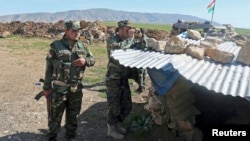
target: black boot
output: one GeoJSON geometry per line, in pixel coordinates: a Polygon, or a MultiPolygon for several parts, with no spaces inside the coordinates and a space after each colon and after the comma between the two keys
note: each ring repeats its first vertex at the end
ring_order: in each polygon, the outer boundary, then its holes
{"type": "Polygon", "coordinates": [[[48,138],[43,141],[57,141],[57,138],[55,137],[46,137],[48,138]]]}
{"type": "Polygon", "coordinates": [[[75,141],[75,137],[73,136],[65,136],[66,140],[67,141],[75,141]]]}

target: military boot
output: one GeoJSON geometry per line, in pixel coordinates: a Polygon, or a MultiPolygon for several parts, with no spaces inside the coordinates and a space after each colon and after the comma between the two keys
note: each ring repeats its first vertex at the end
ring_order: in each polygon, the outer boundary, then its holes
{"type": "Polygon", "coordinates": [[[44,140],[42,141],[57,141],[57,139],[55,138],[48,138],[44,140]]]}
{"type": "Polygon", "coordinates": [[[66,141],[75,141],[75,136],[68,136],[66,135],[65,137],[66,141]]]}
{"type": "Polygon", "coordinates": [[[69,138],[71,139],[67,139],[67,141],[77,141],[73,138],[69,138]]]}
{"type": "Polygon", "coordinates": [[[42,141],[57,141],[57,136],[55,135],[48,134],[45,140],[42,141]]]}
{"type": "Polygon", "coordinates": [[[117,131],[116,126],[117,125],[111,125],[107,124],[108,129],[107,136],[109,137],[113,137],[115,139],[124,139],[124,135],[123,135],[117,131]]]}
{"type": "Polygon", "coordinates": [[[122,124],[118,124],[116,125],[116,129],[119,133],[123,134],[126,134],[127,130],[120,125],[122,124]]]}

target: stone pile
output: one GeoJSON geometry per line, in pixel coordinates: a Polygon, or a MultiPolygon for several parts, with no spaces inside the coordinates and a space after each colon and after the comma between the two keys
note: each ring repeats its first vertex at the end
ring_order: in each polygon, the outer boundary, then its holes
{"type": "MultiPolygon", "coordinates": [[[[39,22],[27,21],[25,22],[15,21],[8,23],[0,23],[0,37],[7,37],[13,35],[19,35],[23,37],[36,37],[55,38],[60,37],[61,35],[64,31],[64,21],[62,20],[55,23],[49,23],[39,22]]],[[[107,27],[103,25],[99,22],[94,28],[90,30],[94,37],[99,37],[99,34],[102,35],[107,32],[106,31],[107,27]]],[[[88,21],[80,21],[82,28],[83,26],[83,30],[89,29],[88,28],[88,26],[92,25],[92,22],[88,21]]]]}
{"type": "MultiPolygon", "coordinates": [[[[198,32],[194,30],[188,30],[187,32],[190,39],[195,40],[200,40],[200,44],[199,45],[193,44],[187,44],[187,41],[175,36],[170,37],[167,41],[155,40],[154,38],[150,38],[147,40],[148,42],[149,47],[156,51],[162,51],[166,53],[167,54],[181,54],[185,53],[199,60],[201,60],[205,58],[205,57],[209,58],[214,61],[224,64],[231,63],[235,57],[233,53],[221,51],[222,50],[218,50],[218,45],[224,42],[224,40],[220,38],[216,37],[207,36],[207,37],[201,40],[202,37],[199,32],[198,32]]],[[[241,50],[236,61],[240,62],[240,63],[248,65],[250,64],[249,59],[250,61],[249,55],[250,57],[250,42],[243,36],[244,37],[237,35],[233,37],[232,38],[232,42],[236,42],[236,44],[241,46],[241,50]]]]}
{"type": "MultiPolygon", "coordinates": [[[[18,21],[14,21],[9,23],[1,23],[0,21],[0,37],[7,37],[13,35],[19,35],[23,37],[33,37],[56,38],[61,38],[63,34],[64,30],[64,22],[66,21],[61,20],[59,22],[53,23],[36,22],[30,21],[22,22],[18,21]]],[[[83,32],[86,39],[89,39],[95,41],[105,41],[110,34],[114,34],[115,31],[117,27],[113,26],[108,26],[104,25],[101,21],[97,20],[93,22],[84,20],[80,20],[80,24],[83,29],[82,32],[83,32]]],[[[145,29],[145,33],[148,37],[153,38],[157,40],[165,40],[169,37],[169,33],[166,31],[155,29],[145,29]]]]}

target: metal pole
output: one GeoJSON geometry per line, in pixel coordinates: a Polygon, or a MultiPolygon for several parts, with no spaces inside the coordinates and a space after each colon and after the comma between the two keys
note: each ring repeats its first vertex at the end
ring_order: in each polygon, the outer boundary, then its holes
{"type": "Polygon", "coordinates": [[[215,5],[216,1],[215,1],[212,14],[211,20],[211,24],[212,24],[214,13],[215,9],[215,5]]]}

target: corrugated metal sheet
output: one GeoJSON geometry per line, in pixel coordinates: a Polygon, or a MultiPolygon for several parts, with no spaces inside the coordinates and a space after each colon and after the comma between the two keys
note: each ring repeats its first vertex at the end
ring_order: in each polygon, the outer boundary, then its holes
{"type": "MultiPolygon", "coordinates": [[[[185,54],[175,55],[166,54],[158,52],[150,51],[144,51],[138,50],[128,49],[126,50],[115,50],[112,55],[116,59],[123,65],[129,67],[157,69],[167,70],[168,68],[172,68],[172,66],[179,71],[179,73],[187,79],[194,83],[196,83],[207,88],[208,90],[212,90],[218,93],[221,93],[225,95],[240,96],[250,100],[250,67],[236,62],[236,56],[232,64],[222,64],[211,61],[208,57],[203,60],[198,60],[190,56],[185,54]]],[[[241,48],[232,42],[226,42],[219,45],[218,48],[220,50],[230,52],[237,56],[241,48]]],[[[187,42],[196,42],[191,40],[187,42]]],[[[199,44],[200,40],[195,43],[199,44]]]]}

